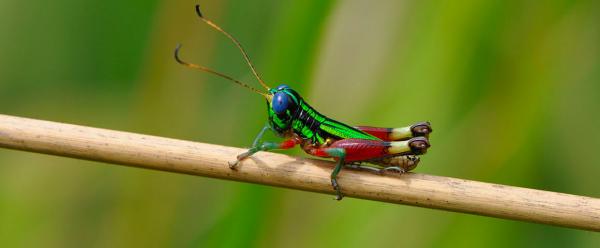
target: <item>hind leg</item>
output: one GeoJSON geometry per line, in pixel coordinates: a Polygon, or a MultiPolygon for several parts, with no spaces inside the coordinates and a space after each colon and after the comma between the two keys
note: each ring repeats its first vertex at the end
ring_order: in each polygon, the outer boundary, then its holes
{"type": "Polygon", "coordinates": [[[364,132],[368,133],[385,141],[394,141],[407,140],[411,138],[418,137],[428,137],[432,130],[430,122],[420,122],[409,126],[398,128],[387,128],[364,126],[354,127],[364,132]]]}
{"type": "Polygon", "coordinates": [[[337,181],[337,176],[341,170],[345,163],[346,154],[346,150],[342,148],[315,148],[308,151],[313,155],[323,157],[329,157],[333,158],[337,161],[336,165],[333,170],[330,177],[331,179],[331,184],[333,188],[336,192],[336,200],[341,200],[343,197],[340,187],[337,181]]]}
{"type": "Polygon", "coordinates": [[[364,164],[359,162],[352,163],[345,166],[349,168],[368,171],[376,173],[381,173],[390,172],[402,174],[409,171],[413,170],[417,166],[420,161],[419,157],[415,155],[401,155],[399,156],[395,156],[378,159],[367,161],[364,162],[368,164],[364,164]]]}
{"type": "Polygon", "coordinates": [[[384,170],[384,168],[372,165],[366,165],[359,162],[354,162],[356,163],[346,164],[345,166],[352,169],[356,169],[368,171],[376,173],[382,173],[384,170]]]}
{"type": "Polygon", "coordinates": [[[331,157],[336,159],[337,163],[331,175],[331,183],[337,195],[336,199],[341,200],[343,196],[341,192],[339,184],[337,182],[337,176],[343,166],[347,163],[375,160],[393,155],[424,154],[429,146],[427,139],[422,137],[417,137],[406,141],[389,142],[378,140],[348,139],[340,140],[335,142],[328,147],[324,148],[308,147],[304,147],[305,151],[310,154],[321,157],[331,157]]]}

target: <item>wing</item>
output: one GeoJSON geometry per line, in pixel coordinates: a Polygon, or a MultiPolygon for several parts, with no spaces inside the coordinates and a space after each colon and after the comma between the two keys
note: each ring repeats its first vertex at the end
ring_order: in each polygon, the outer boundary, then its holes
{"type": "Polygon", "coordinates": [[[328,118],[328,119],[321,123],[320,127],[319,127],[321,131],[335,137],[339,139],[355,139],[376,140],[380,140],[380,139],[372,135],[354,128],[342,123],[328,118]]]}

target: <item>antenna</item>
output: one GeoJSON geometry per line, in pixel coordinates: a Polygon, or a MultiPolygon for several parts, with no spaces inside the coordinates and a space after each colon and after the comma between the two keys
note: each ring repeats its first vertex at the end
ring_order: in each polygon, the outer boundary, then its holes
{"type": "Polygon", "coordinates": [[[226,36],[238,47],[247,63],[254,75],[262,86],[268,91],[270,88],[265,83],[259,75],[256,70],[245,50],[243,48],[239,41],[232,36],[232,35],[222,29],[221,27],[209,20],[204,17],[200,10],[200,6],[196,4],[195,8],[197,14],[200,19],[218,31],[222,33],[226,36]]]}
{"type": "Polygon", "coordinates": [[[221,77],[231,81],[238,84],[267,98],[269,98],[269,95],[265,93],[261,92],[245,83],[235,79],[229,76],[206,67],[199,65],[186,62],[180,59],[179,55],[179,51],[181,47],[181,44],[178,44],[174,52],[174,57],[175,59],[178,63],[190,68],[199,70],[207,72],[221,77]]]}

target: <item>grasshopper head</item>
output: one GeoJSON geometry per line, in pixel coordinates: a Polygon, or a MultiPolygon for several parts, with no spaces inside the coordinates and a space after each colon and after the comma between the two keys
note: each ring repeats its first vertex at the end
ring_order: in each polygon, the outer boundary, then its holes
{"type": "Polygon", "coordinates": [[[300,95],[294,90],[284,84],[282,84],[277,87],[269,89],[269,93],[267,99],[267,103],[269,123],[272,129],[282,136],[284,136],[290,132],[291,132],[293,119],[301,99],[300,95]]]}

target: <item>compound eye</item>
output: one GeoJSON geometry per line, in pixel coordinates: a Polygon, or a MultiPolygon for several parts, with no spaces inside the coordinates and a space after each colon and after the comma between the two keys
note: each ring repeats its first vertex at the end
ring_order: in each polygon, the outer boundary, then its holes
{"type": "Polygon", "coordinates": [[[285,112],[289,104],[289,98],[286,93],[282,92],[277,92],[279,93],[275,93],[275,94],[272,101],[272,107],[275,113],[277,114],[281,114],[285,112]]]}

